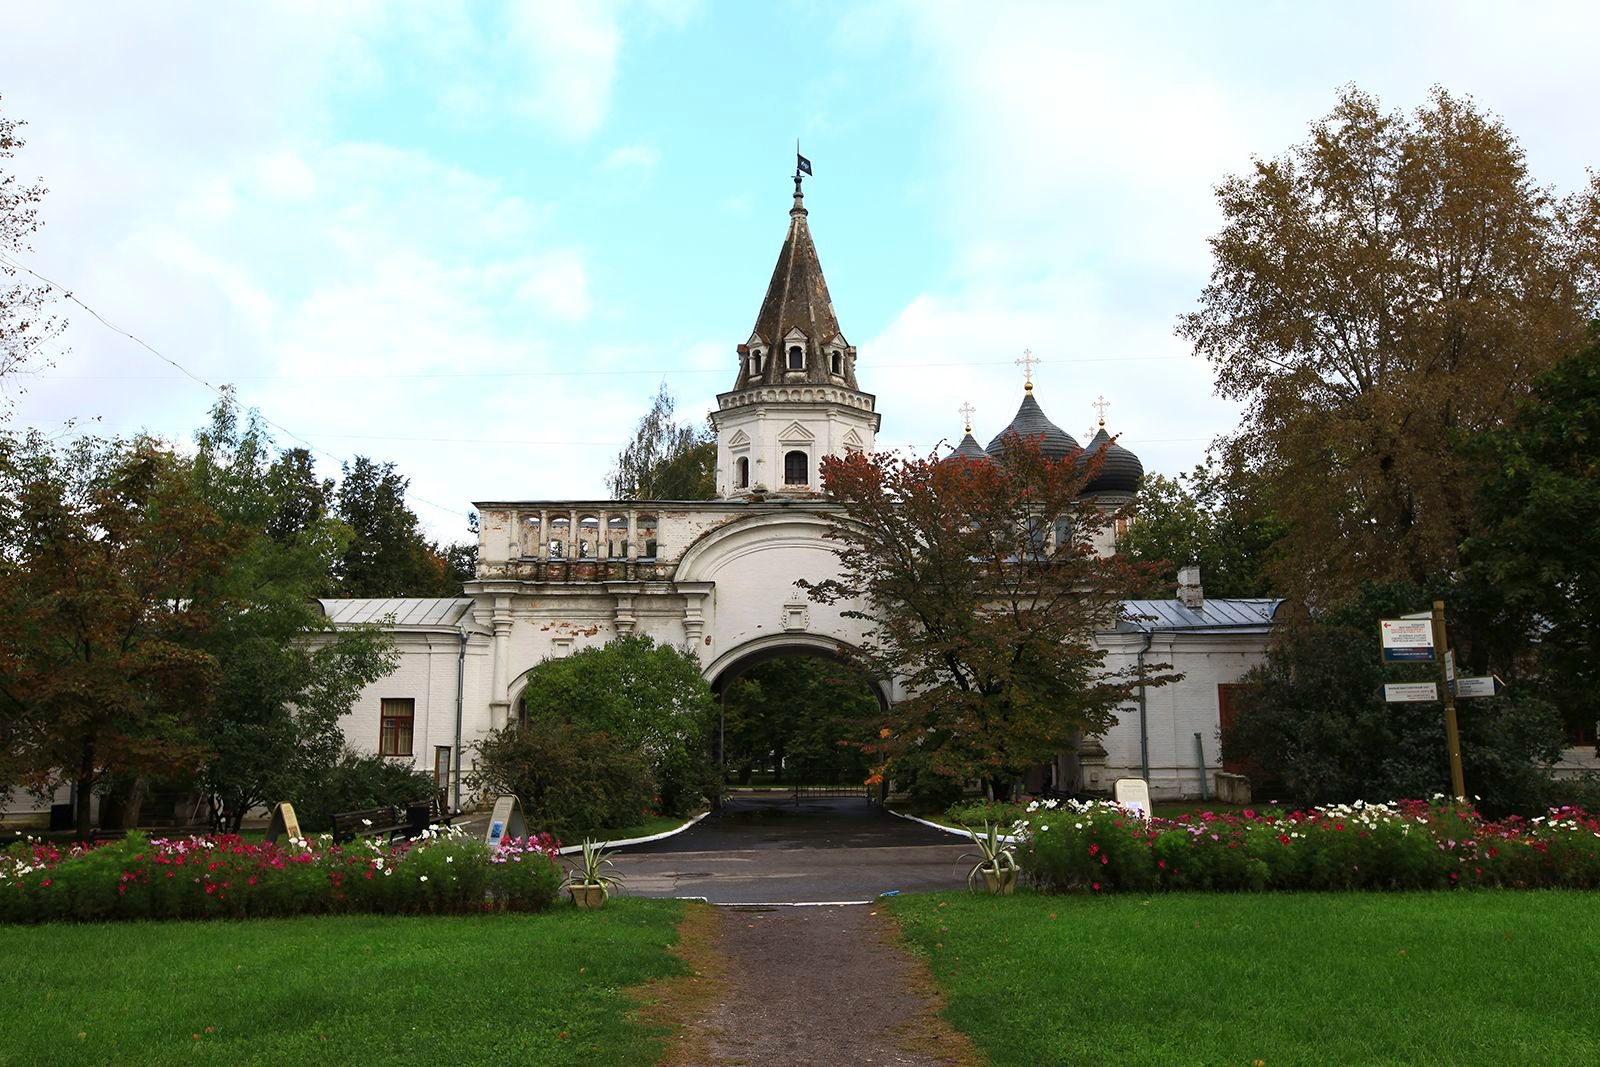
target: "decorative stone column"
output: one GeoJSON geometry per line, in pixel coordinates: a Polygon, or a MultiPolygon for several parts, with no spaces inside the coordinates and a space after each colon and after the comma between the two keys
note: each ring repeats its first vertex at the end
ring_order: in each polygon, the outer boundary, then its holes
{"type": "Polygon", "coordinates": [[[510,596],[503,594],[495,596],[491,622],[493,637],[493,681],[492,698],[490,704],[492,729],[501,729],[507,724],[509,716],[509,643],[513,622],[510,607],[510,596]]]}

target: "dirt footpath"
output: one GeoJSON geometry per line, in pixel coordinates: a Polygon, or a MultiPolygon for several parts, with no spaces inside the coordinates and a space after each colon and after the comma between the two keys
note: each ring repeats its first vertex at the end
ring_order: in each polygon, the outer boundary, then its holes
{"type": "Polygon", "coordinates": [[[974,1067],[982,1062],[966,1039],[937,1016],[941,1001],[925,965],[901,946],[891,920],[869,904],[852,906],[719,908],[713,921],[695,926],[708,945],[683,947],[699,959],[695,968],[712,984],[686,1018],[672,1020],[683,1026],[665,1063],[678,1067],[889,1065],[896,1067],[974,1067]]]}

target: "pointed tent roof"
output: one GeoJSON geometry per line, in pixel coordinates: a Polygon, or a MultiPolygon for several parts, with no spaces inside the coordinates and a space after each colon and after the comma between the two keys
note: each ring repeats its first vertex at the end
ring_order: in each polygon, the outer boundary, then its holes
{"type": "Polygon", "coordinates": [[[1107,493],[1132,494],[1137,492],[1143,473],[1142,463],[1135,454],[1112,440],[1102,424],[1084,450],[1084,460],[1102,450],[1107,452],[1100,472],[1084,489],[1084,495],[1107,493]]]}
{"type": "Polygon", "coordinates": [[[1026,438],[1041,437],[1041,451],[1047,458],[1061,459],[1077,451],[1079,446],[1075,439],[1050,421],[1034,397],[1031,384],[1026,389],[1024,399],[1010,425],[993,439],[987,447],[987,454],[993,458],[1004,454],[1004,440],[1007,434],[1014,434],[1026,438]]]}
{"type": "MultiPolygon", "coordinates": [[[[829,351],[835,348],[845,354],[849,346],[842,335],[808,224],[801,186],[797,177],[789,226],[754,328],[752,342],[766,346],[767,357],[762,373],[751,375],[748,359],[742,359],[735,390],[761,384],[779,384],[797,380],[786,376],[786,353],[795,330],[804,336],[806,354],[805,383],[832,384],[829,351]]],[[[843,368],[844,385],[853,390],[858,388],[851,359],[846,355],[843,368]]]]}

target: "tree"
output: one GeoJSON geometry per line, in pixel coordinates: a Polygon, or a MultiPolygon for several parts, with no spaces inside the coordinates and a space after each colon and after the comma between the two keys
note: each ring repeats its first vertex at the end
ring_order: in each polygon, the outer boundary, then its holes
{"type": "Polygon", "coordinates": [[[1466,550],[1475,582],[1496,592],[1505,609],[1504,629],[1511,634],[1537,634],[1538,687],[1563,711],[1569,728],[1592,729],[1600,715],[1600,563],[1600,327],[1595,326],[1587,346],[1542,375],[1510,424],[1485,436],[1478,444],[1489,470],[1479,489],[1479,529],[1466,550]]]}
{"type": "Polygon", "coordinates": [[[709,782],[708,740],[716,709],[695,657],[686,651],[655,643],[644,635],[622,635],[602,646],[540,663],[530,673],[521,700],[528,719],[551,719],[572,724],[587,732],[607,734],[625,749],[645,754],[661,792],[661,807],[664,812],[679,813],[699,802],[709,782]]]}
{"type": "MultiPolygon", "coordinates": [[[[0,378],[19,370],[41,351],[44,345],[58,334],[65,324],[44,312],[50,297],[49,285],[31,283],[22,278],[18,269],[4,257],[32,251],[27,239],[39,229],[38,207],[47,191],[41,181],[26,183],[4,166],[0,166],[0,378]]],[[[18,133],[25,123],[0,116],[0,161],[11,159],[25,144],[18,133]]]]}
{"type": "Polygon", "coordinates": [[[417,516],[404,501],[409,480],[397,472],[393,463],[378,463],[362,455],[343,467],[343,476],[335,495],[335,515],[353,530],[354,537],[345,552],[332,566],[336,593],[343,597],[455,596],[461,591],[439,549],[423,536],[417,516]]]}
{"type": "Polygon", "coordinates": [[[1407,580],[1420,585],[1455,569],[1472,523],[1474,468],[1460,442],[1504,423],[1535,376],[1580,342],[1597,299],[1595,228],[1600,217],[1600,176],[1584,194],[1559,200],[1529,177],[1521,148],[1499,119],[1437,87],[1413,114],[1384,113],[1374,98],[1350,86],[1329,115],[1313,124],[1307,141],[1216,188],[1225,226],[1211,241],[1215,265],[1197,310],[1183,317],[1177,330],[1213,365],[1219,393],[1247,404],[1246,425],[1224,444],[1228,461],[1259,476],[1260,506],[1286,524],[1271,567],[1277,586],[1314,604],[1332,604],[1351,594],[1363,580],[1407,580]]]}
{"type": "Polygon", "coordinates": [[[857,668],[820,656],[796,656],[776,659],[754,666],[728,687],[723,702],[724,762],[738,774],[740,781],[747,783],[756,763],[771,758],[776,782],[793,781],[831,784],[864,781],[870,769],[862,749],[877,736],[882,708],[873,687],[857,668]]]}
{"type": "Polygon", "coordinates": [[[1119,516],[1079,501],[1082,490],[1099,472],[1101,457],[1044,458],[1036,441],[1011,437],[1002,459],[992,462],[854,454],[822,461],[824,488],[843,510],[829,531],[842,571],[841,579],[799,584],[821,603],[863,604],[844,613],[870,625],[863,653],[871,676],[904,678],[910,697],[893,706],[872,750],[891,774],[896,761],[919,754],[934,773],[959,782],[981,777],[995,793],[1008,790],[1030,767],[1072,749],[1082,734],[1101,734],[1115,722],[1115,708],[1132,698],[1139,684],[1158,685],[1174,679],[1153,666],[1145,678],[1107,669],[1094,637],[1119,619],[1122,600],[1153,578],[1154,568],[1095,553],[1095,542],[1119,516]]]}
{"type": "Polygon", "coordinates": [[[1257,515],[1246,490],[1235,484],[1240,475],[1210,462],[1198,466],[1189,474],[1170,479],[1155,473],[1144,478],[1127,530],[1117,538],[1118,552],[1131,561],[1161,564],[1161,576],[1169,587],[1175,585],[1177,568],[1191,564],[1199,565],[1207,595],[1218,597],[1262,597],[1274,595],[1274,587],[1267,573],[1268,558],[1283,529],[1272,515],[1257,515]]]}
{"type": "Polygon", "coordinates": [[[640,421],[633,439],[618,456],[616,465],[606,481],[615,499],[704,500],[715,498],[716,440],[711,429],[678,424],[673,420],[674,402],[663,381],[649,410],[640,421]]]}
{"type": "MultiPolygon", "coordinates": [[[[1281,782],[1299,803],[1326,803],[1426,797],[1448,791],[1450,778],[1442,706],[1438,703],[1388,704],[1382,689],[1384,682],[1437,681],[1435,665],[1383,665],[1377,653],[1379,619],[1427,609],[1432,597],[1408,583],[1367,584],[1357,596],[1315,618],[1300,616],[1277,635],[1265,664],[1249,672],[1232,727],[1222,740],[1225,756],[1250,762],[1281,782]]],[[[1549,780],[1543,769],[1560,754],[1561,734],[1558,718],[1550,704],[1514,689],[1500,698],[1464,700],[1457,705],[1467,791],[1481,797],[1485,810],[1498,814],[1514,811],[1530,813],[1542,807],[1549,780]]]]}
{"type": "Polygon", "coordinates": [[[226,522],[197,495],[180,459],[148,438],[106,441],[86,437],[62,449],[35,433],[0,437],[0,728],[4,746],[31,786],[50,787],[63,768],[76,785],[76,826],[83,835],[90,829],[90,797],[99,784],[115,772],[165,774],[196,765],[205,753],[199,730],[214,701],[220,674],[215,657],[200,646],[222,607],[228,569],[238,554],[226,522]]]}
{"type": "Polygon", "coordinates": [[[229,393],[213,409],[211,425],[197,435],[192,475],[198,495],[226,524],[235,556],[219,583],[218,605],[210,628],[199,643],[219,664],[215,704],[199,730],[206,752],[199,779],[212,801],[212,820],[235,833],[244,815],[256,806],[300,795],[337,765],[346,744],[339,723],[366,686],[388,674],[397,662],[390,639],[378,626],[335,629],[315,602],[330,568],[351,542],[350,529],[326,513],[326,486],[310,475],[305,452],[295,449],[271,460],[272,442],[253,413],[241,420],[229,393]]]}

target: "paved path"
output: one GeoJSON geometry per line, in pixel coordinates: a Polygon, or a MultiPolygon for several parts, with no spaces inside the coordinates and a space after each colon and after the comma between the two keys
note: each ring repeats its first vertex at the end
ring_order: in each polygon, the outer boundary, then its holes
{"type": "Polygon", "coordinates": [[[871,900],[881,893],[962,888],[970,862],[959,858],[971,849],[958,838],[891,815],[862,799],[805,800],[798,805],[789,797],[733,799],[722,816],[714,813],[688,831],[663,841],[622,849],[615,861],[626,882],[622,892],[629,895],[703,897],[714,903],[809,903],[871,900]]]}
{"type": "Polygon", "coordinates": [[[867,905],[805,908],[719,908],[714,948],[719,958],[716,996],[694,1018],[686,1019],[667,1061],[675,1067],[732,1067],[736,1065],[780,1065],[798,1067],[868,1064],[890,1067],[955,1067],[979,1062],[967,1041],[939,1017],[940,1002],[925,965],[896,942],[889,920],[867,905]]]}

